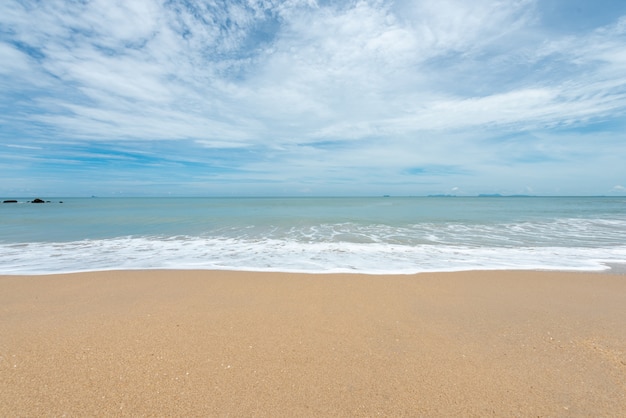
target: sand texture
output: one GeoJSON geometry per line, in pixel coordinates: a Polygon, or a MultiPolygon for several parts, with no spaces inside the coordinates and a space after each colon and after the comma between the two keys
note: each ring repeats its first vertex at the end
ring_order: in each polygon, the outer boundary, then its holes
{"type": "Polygon", "coordinates": [[[0,276],[0,416],[234,416],[283,417],[358,416],[569,417],[626,416],[626,275],[532,272],[476,272],[425,274],[406,276],[320,275],[198,271],[115,271],[51,276],[0,276]]]}

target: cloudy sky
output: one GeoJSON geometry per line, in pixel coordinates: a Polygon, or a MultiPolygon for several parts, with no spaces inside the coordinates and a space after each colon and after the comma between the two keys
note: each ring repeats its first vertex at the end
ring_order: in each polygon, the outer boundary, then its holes
{"type": "Polygon", "coordinates": [[[233,195],[403,195],[451,194],[626,195],[626,0],[196,0],[3,0],[0,4],[0,196],[233,195]]]}

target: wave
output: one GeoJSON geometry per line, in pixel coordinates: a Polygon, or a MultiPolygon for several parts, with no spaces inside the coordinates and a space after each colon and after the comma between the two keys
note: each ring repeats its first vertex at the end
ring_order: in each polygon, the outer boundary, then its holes
{"type": "Polygon", "coordinates": [[[173,236],[169,237],[125,237],[110,239],[49,243],[43,242],[12,244],[0,244],[0,264],[3,274],[43,274],[122,269],[195,269],[264,271],[318,273],[344,272],[372,274],[410,274],[422,272],[510,269],[602,271],[608,269],[607,264],[626,262],[626,246],[613,243],[608,246],[531,246],[477,245],[438,243],[426,243],[408,244],[399,239],[394,243],[389,237],[382,243],[370,237],[362,242],[358,239],[343,239],[321,241],[311,240],[246,238],[173,236]]]}

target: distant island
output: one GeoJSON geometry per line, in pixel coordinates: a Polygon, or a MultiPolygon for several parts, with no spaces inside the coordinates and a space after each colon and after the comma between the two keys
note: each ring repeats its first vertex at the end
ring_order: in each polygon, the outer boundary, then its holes
{"type": "Polygon", "coordinates": [[[479,194],[478,197],[534,197],[531,195],[526,195],[522,194],[510,195],[492,194],[479,194]]]}
{"type": "MultiPolygon", "coordinates": [[[[25,202],[28,203],[40,204],[45,203],[51,203],[51,201],[49,200],[44,200],[39,198],[35,198],[35,199],[27,201],[25,202]]],[[[2,203],[18,203],[20,202],[16,199],[5,199],[7,200],[3,200],[2,203]]],[[[63,203],[63,201],[59,201],[59,203],[63,203]]]]}
{"type": "MultiPolygon", "coordinates": [[[[534,197],[531,195],[525,195],[521,194],[511,195],[504,195],[496,193],[494,194],[479,194],[473,197],[486,197],[488,198],[499,197],[534,197]]],[[[427,195],[427,197],[431,197],[442,198],[442,197],[449,198],[459,197],[459,196],[451,194],[429,194],[431,195],[427,195]]],[[[471,197],[473,196],[460,196],[463,197],[471,197]]]]}

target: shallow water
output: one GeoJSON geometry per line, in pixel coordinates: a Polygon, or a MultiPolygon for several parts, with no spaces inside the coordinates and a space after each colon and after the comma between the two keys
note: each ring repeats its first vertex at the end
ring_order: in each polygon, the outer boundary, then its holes
{"type": "Polygon", "coordinates": [[[604,197],[426,198],[376,198],[57,198],[46,204],[0,204],[0,273],[23,274],[114,269],[181,268],[314,272],[405,273],[485,269],[605,270],[608,263],[626,263],[626,198],[604,197]]]}

